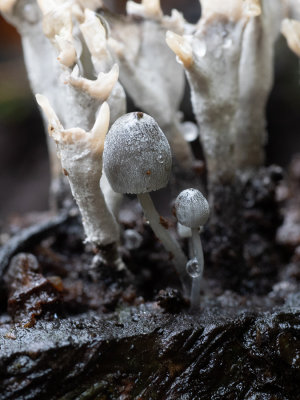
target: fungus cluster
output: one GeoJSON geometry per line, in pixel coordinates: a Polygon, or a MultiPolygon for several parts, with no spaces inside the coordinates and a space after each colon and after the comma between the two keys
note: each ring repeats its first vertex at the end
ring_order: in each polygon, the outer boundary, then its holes
{"type": "MultiPolygon", "coordinates": [[[[0,0],[0,11],[20,32],[30,84],[42,111],[51,139],[49,145],[53,179],[52,184],[53,199],[57,208],[64,206],[57,201],[59,192],[66,190],[67,180],[82,217],[86,239],[101,252],[103,263],[119,270],[125,268],[118,248],[126,236],[118,224],[119,210],[123,194],[136,194],[155,234],[170,254],[186,295],[190,295],[192,307],[197,308],[200,303],[200,290],[204,261],[199,231],[206,223],[209,215],[209,204],[198,189],[203,184],[194,178],[196,189],[187,189],[180,193],[175,202],[179,236],[190,238],[189,257],[185,254],[175,231],[164,226],[149,194],[166,186],[172,174],[172,158],[181,170],[192,171],[194,156],[187,135],[196,140],[199,131],[206,164],[209,192],[215,185],[232,184],[236,179],[254,175],[263,162],[266,137],[265,107],[273,81],[274,44],[281,30],[292,50],[300,57],[300,34],[299,9],[297,1],[265,0],[201,0],[202,14],[197,24],[189,24],[177,9],[169,16],[164,15],[159,0],[127,1],[127,17],[108,11],[101,0],[0,0]],[[185,87],[185,74],[191,89],[191,99],[198,127],[191,122],[184,122],[179,109],[185,87]],[[137,108],[144,110],[126,114],[126,93],[130,96],[137,108]]],[[[126,235],[141,244],[141,236],[133,230],[126,235]]],[[[211,196],[211,209],[214,213],[214,200],[211,196]]]]}

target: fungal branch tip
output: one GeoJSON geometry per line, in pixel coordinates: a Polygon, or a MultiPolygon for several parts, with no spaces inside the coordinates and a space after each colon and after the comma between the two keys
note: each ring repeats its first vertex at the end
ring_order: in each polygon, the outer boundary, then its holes
{"type": "Polygon", "coordinates": [[[36,100],[39,106],[40,106],[48,121],[49,126],[48,124],[49,135],[52,136],[55,140],[59,138],[57,136],[63,129],[63,127],[58,118],[55,112],[51,106],[49,100],[44,96],[40,94],[36,94],[36,100]]]}
{"type": "Polygon", "coordinates": [[[128,14],[131,15],[137,15],[141,16],[145,18],[149,18],[158,19],[162,18],[163,14],[160,3],[160,0],[142,0],[142,4],[139,4],[134,1],[129,0],[126,5],[126,9],[128,14]]]}
{"type": "Polygon", "coordinates": [[[299,57],[300,57],[300,21],[295,20],[286,18],[282,21],[281,28],[281,32],[284,36],[286,38],[288,45],[293,52],[299,57]]]}
{"type": "Polygon", "coordinates": [[[186,38],[175,33],[171,31],[167,31],[166,36],[166,42],[170,49],[176,54],[179,59],[183,64],[185,68],[189,68],[193,63],[193,52],[192,48],[190,44],[186,38]]]}
{"type": "Polygon", "coordinates": [[[118,81],[119,73],[119,69],[118,64],[114,64],[110,71],[106,73],[100,72],[96,80],[90,80],[79,76],[79,71],[78,66],[75,66],[67,81],[69,83],[74,87],[87,93],[92,97],[99,100],[104,101],[109,97],[113,88],[118,81]]]}
{"type": "Polygon", "coordinates": [[[243,6],[245,15],[249,17],[256,17],[261,15],[262,13],[262,9],[261,0],[244,0],[244,2],[243,6]]]}
{"type": "Polygon", "coordinates": [[[102,155],[104,147],[104,143],[106,135],[108,131],[110,119],[110,110],[109,106],[107,102],[104,102],[101,107],[100,109],[94,125],[91,132],[92,134],[92,150],[96,153],[98,153],[102,155]]]}
{"type": "Polygon", "coordinates": [[[0,12],[7,13],[11,13],[16,2],[16,0],[0,0],[0,12]]]}

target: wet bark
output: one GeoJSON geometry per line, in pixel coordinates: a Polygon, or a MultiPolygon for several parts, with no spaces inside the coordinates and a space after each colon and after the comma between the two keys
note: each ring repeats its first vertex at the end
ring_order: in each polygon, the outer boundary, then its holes
{"type": "Polygon", "coordinates": [[[95,262],[95,254],[91,248],[82,244],[83,234],[78,217],[64,215],[22,230],[2,247],[0,254],[1,303],[0,322],[0,399],[109,399],[209,400],[213,399],[270,400],[298,400],[300,388],[300,275],[299,240],[295,242],[294,230],[285,232],[285,242],[276,243],[276,232],[281,220],[279,209],[281,205],[284,221],[294,207],[299,189],[294,177],[291,185],[285,183],[288,195],[278,203],[275,196],[280,176],[278,169],[263,169],[250,180],[236,183],[236,188],[223,186],[215,187],[214,198],[215,204],[209,228],[204,232],[206,258],[205,281],[203,285],[201,311],[190,314],[188,302],[180,293],[180,285],[168,256],[143,219],[139,210],[132,211],[132,204],[121,212],[122,229],[136,229],[144,239],[137,249],[129,249],[121,242],[122,256],[132,275],[124,275],[95,262]]]}

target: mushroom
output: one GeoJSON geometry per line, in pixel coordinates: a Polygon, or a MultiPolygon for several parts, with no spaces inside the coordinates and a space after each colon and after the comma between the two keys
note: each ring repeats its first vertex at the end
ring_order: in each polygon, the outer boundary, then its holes
{"type": "Polygon", "coordinates": [[[172,159],[170,147],[166,137],[154,119],[145,113],[139,112],[126,114],[121,117],[113,124],[106,137],[104,146],[103,159],[103,168],[113,190],[118,193],[136,194],[142,206],[145,216],[149,222],[155,234],[174,258],[174,263],[182,283],[185,291],[187,291],[188,283],[188,278],[185,268],[187,260],[177,241],[173,238],[169,232],[161,223],[161,218],[156,210],[149,193],[165,187],[168,182],[171,170],[172,159]]]}
{"type": "Polygon", "coordinates": [[[194,257],[190,259],[186,265],[187,272],[192,278],[191,303],[191,308],[194,309],[198,308],[200,303],[200,286],[203,274],[204,264],[204,260],[202,246],[199,234],[199,228],[203,226],[207,222],[209,215],[209,205],[207,201],[200,191],[196,189],[190,188],[181,192],[176,199],[175,204],[176,215],[180,224],[191,229],[192,237],[191,235],[192,253],[194,257]]]}

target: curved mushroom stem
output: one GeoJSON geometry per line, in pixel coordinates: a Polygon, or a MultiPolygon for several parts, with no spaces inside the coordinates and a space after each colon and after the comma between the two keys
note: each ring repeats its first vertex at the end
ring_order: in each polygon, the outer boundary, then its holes
{"type": "Polygon", "coordinates": [[[192,243],[193,253],[199,265],[200,272],[198,276],[193,278],[192,279],[191,302],[191,309],[195,310],[195,309],[199,308],[200,302],[200,288],[203,274],[204,266],[204,259],[202,245],[198,229],[193,228],[192,231],[192,237],[191,239],[192,243]]]}
{"type": "Polygon", "coordinates": [[[160,217],[153,203],[149,193],[142,193],[137,195],[140,202],[144,211],[145,217],[148,219],[152,229],[157,237],[162,243],[166,249],[166,250],[170,252],[174,258],[173,261],[177,272],[180,278],[183,288],[185,294],[188,294],[189,280],[185,268],[187,261],[187,259],[180,247],[178,243],[170,234],[160,223],[160,217]]]}

